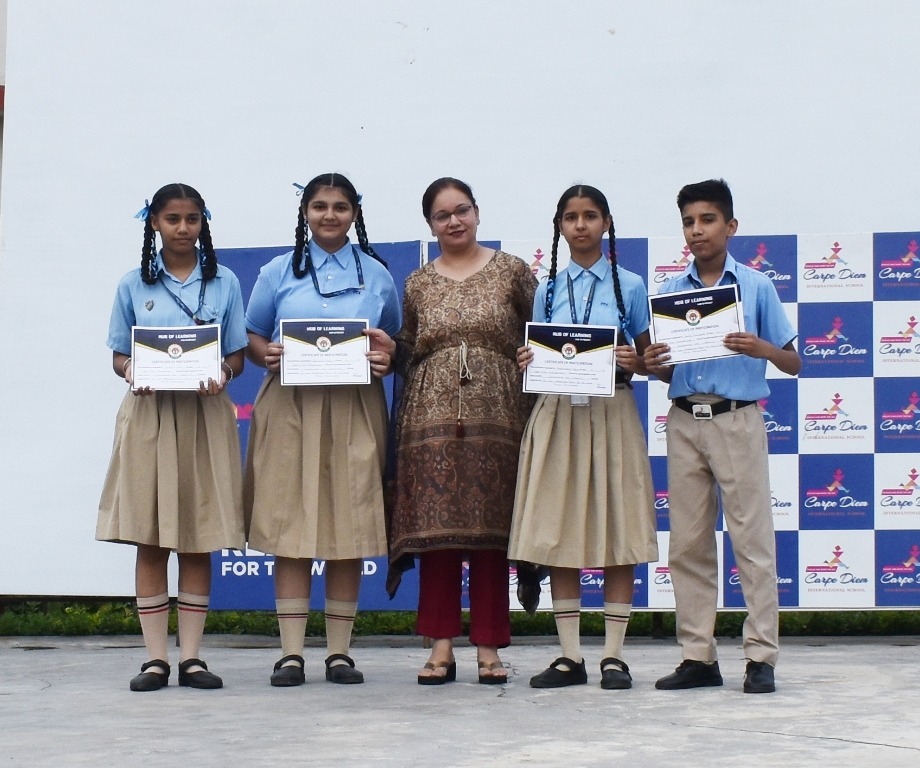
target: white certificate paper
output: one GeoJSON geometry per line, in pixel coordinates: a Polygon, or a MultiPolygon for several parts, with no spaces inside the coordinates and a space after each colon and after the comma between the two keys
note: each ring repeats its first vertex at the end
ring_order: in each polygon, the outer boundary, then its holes
{"type": "Polygon", "coordinates": [[[132,373],[134,390],[149,387],[154,390],[172,391],[198,390],[201,383],[207,384],[208,380],[221,381],[221,356],[220,326],[215,324],[183,327],[132,327],[132,373]]]}
{"type": "Polygon", "coordinates": [[[530,345],[534,358],[525,370],[523,391],[533,393],[613,397],[615,390],[615,349],[617,342],[617,328],[611,326],[553,324],[529,322],[525,328],[525,345],[530,345]]]}
{"type": "Polygon", "coordinates": [[[370,365],[366,354],[369,350],[369,338],[362,332],[370,326],[367,319],[300,319],[280,321],[281,342],[284,348],[281,360],[281,385],[325,385],[368,384],[371,380],[370,365]]]}
{"type": "Polygon", "coordinates": [[[650,333],[652,342],[669,344],[671,358],[668,364],[716,359],[740,354],[725,347],[723,341],[727,333],[744,331],[744,320],[737,284],[655,295],[649,297],[651,320],[650,333]]]}

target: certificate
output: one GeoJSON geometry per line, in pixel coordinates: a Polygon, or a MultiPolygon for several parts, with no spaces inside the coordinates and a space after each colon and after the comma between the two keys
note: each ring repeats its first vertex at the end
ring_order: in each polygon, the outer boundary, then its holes
{"type": "Polygon", "coordinates": [[[727,357],[739,354],[726,348],[723,343],[725,334],[744,331],[744,320],[737,284],[655,295],[649,297],[651,320],[650,333],[652,342],[669,344],[671,358],[667,365],[727,357]]]}
{"type": "Polygon", "coordinates": [[[132,327],[132,377],[134,390],[149,387],[154,390],[198,390],[202,383],[206,385],[209,379],[219,382],[221,378],[221,356],[220,325],[213,324],[182,327],[132,327]]]}
{"type": "Polygon", "coordinates": [[[525,328],[525,344],[531,347],[534,357],[525,370],[523,392],[554,394],[612,397],[615,391],[615,349],[617,342],[617,328],[612,326],[555,324],[528,322],[525,328]]]}
{"type": "Polygon", "coordinates": [[[370,364],[366,354],[369,350],[369,338],[362,333],[368,326],[368,320],[343,319],[280,320],[281,342],[284,348],[281,360],[281,385],[324,385],[369,384],[371,379],[370,364]]]}

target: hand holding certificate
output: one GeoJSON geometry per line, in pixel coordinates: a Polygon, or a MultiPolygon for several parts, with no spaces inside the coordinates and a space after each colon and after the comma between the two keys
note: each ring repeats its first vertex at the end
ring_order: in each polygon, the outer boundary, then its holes
{"type": "Polygon", "coordinates": [[[369,338],[363,333],[368,327],[368,320],[340,319],[307,319],[303,320],[281,320],[280,333],[284,350],[281,360],[281,385],[321,385],[370,384],[370,366],[367,356],[369,349],[369,338]]]}
{"type": "Polygon", "coordinates": [[[728,349],[724,343],[725,334],[744,331],[744,319],[737,284],[649,296],[651,322],[650,331],[652,342],[668,344],[670,348],[670,358],[667,365],[733,356],[740,353],[728,349]]]}
{"type": "Polygon", "coordinates": [[[195,325],[186,327],[132,327],[132,388],[136,390],[144,389],[170,391],[199,390],[202,384],[207,385],[209,380],[221,382],[221,349],[219,325],[195,325]]]}
{"type": "Polygon", "coordinates": [[[551,324],[528,322],[525,327],[525,345],[532,347],[533,358],[524,372],[524,392],[537,393],[613,397],[615,389],[615,351],[617,340],[617,328],[612,326],[551,324]]]}

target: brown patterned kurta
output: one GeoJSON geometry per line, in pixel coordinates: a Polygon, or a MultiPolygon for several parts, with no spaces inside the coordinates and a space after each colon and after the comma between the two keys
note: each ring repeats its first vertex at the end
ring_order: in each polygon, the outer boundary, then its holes
{"type": "Polygon", "coordinates": [[[441,276],[430,263],[410,275],[405,287],[402,331],[398,335],[398,368],[406,379],[398,421],[395,498],[389,526],[390,560],[395,565],[404,555],[438,549],[506,549],[513,506],[520,442],[534,400],[521,392],[522,379],[516,364],[516,350],[523,343],[524,323],[530,319],[536,280],[524,261],[498,250],[485,267],[462,282],[441,276]],[[465,343],[469,377],[461,381],[461,347],[465,343]]]}

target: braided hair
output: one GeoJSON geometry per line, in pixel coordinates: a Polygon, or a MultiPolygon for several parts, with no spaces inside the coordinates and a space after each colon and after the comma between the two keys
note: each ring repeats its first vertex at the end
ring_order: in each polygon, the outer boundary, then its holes
{"type": "Polygon", "coordinates": [[[551,261],[547,285],[544,309],[545,318],[545,322],[551,321],[557,271],[557,259],[558,245],[560,237],[560,230],[561,210],[565,208],[561,200],[553,220],[554,231],[551,252],[551,261]]]}
{"type": "Polygon", "coordinates": [[[551,254],[551,262],[546,294],[546,300],[544,310],[546,322],[550,321],[552,311],[557,270],[557,253],[561,230],[561,221],[569,200],[578,197],[588,198],[598,207],[603,217],[610,219],[609,236],[609,258],[621,329],[626,325],[627,317],[617,266],[615,229],[608,201],[602,192],[596,188],[588,185],[575,185],[565,191],[558,202],[553,221],[554,233],[551,254]]]}
{"type": "Polygon", "coordinates": [[[295,244],[292,259],[292,272],[299,279],[303,278],[310,270],[312,259],[310,252],[308,225],[304,210],[318,191],[323,188],[332,188],[340,190],[345,196],[356,213],[355,226],[359,246],[362,251],[387,267],[387,263],[376,253],[369,243],[359,194],[353,184],[343,175],[336,173],[327,173],[315,177],[303,188],[301,202],[298,208],[298,220],[295,232],[295,244]]]}
{"type": "Polygon", "coordinates": [[[150,285],[154,284],[158,277],[155,265],[156,249],[155,232],[152,225],[152,217],[158,215],[168,202],[177,199],[189,199],[196,203],[201,215],[201,226],[199,237],[202,277],[205,282],[216,276],[218,263],[211,236],[205,202],[199,192],[186,184],[172,183],[161,188],[155,193],[148,206],[145,222],[141,264],[141,276],[144,283],[150,285]]]}

